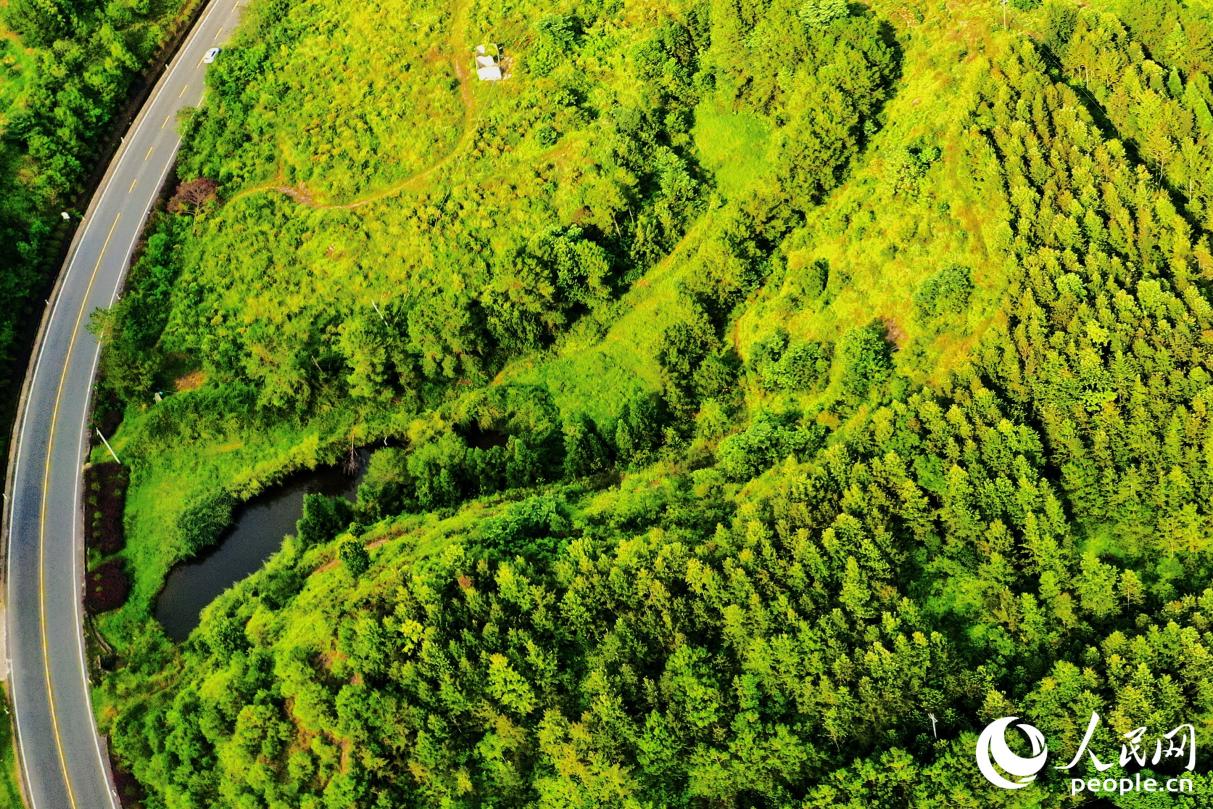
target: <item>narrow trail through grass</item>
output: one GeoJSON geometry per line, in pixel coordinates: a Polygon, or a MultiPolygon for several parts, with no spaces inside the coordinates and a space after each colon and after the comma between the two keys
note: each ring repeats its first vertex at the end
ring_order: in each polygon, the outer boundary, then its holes
{"type": "Polygon", "coordinates": [[[467,62],[470,49],[464,36],[469,10],[469,0],[456,0],[453,9],[450,34],[448,42],[452,50],[450,62],[458,82],[460,99],[463,109],[460,137],[450,150],[426,167],[397,182],[346,202],[317,202],[315,193],[302,185],[294,186],[283,184],[281,177],[245,189],[232,196],[227,202],[234,202],[256,194],[267,193],[278,193],[288,197],[300,204],[315,210],[355,210],[417,188],[450,163],[471,144],[475,132],[473,124],[476,103],[467,62]]]}

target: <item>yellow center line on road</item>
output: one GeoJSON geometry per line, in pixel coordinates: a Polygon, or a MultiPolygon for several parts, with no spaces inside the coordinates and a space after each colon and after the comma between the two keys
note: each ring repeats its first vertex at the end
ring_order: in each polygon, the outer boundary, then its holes
{"type": "Polygon", "coordinates": [[[128,189],[128,193],[133,192],[134,189],[138,181],[138,178],[135,178],[130,185],[128,189]]]}
{"type": "Polygon", "coordinates": [[[187,90],[188,90],[189,86],[187,83],[186,85],[184,85],[179,93],[179,98],[183,97],[187,90]]]}
{"type": "Polygon", "coordinates": [[[153,146],[149,146],[144,159],[145,161],[149,159],[154,149],[154,144],[153,146]]]}
{"type": "Polygon", "coordinates": [[[39,520],[39,602],[42,650],[45,680],[54,736],[61,768],[72,809],[77,809],[77,803],[68,769],[59,727],[57,708],[51,678],[46,614],[45,557],[46,520],[49,495],[51,468],[58,414],[70,364],[70,359],[87,308],[90,295],[107,249],[121,216],[120,212],[115,218],[99,254],[88,283],[71,335],[52,410],[42,490],[42,499],[39,520]]]}
{"type": "Polygon", "coordinates": [[[164,129],[173,117],[171,112],[165,119],[161,126],[161,129],[164,129]]]}

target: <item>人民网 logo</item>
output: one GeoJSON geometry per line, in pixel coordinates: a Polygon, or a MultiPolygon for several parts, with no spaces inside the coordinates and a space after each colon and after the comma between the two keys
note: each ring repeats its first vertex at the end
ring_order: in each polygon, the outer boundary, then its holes
{"type": "MultiPolygon", "coordinates": [[[[1143,792],[1194,793],[1195,783],[1191,777],[1154,777],[1154,773],[1142,769],[1161,765],[1181,766],[1190,773],[1196,770],[1196,727],[1190,723],[1184,723],[1154,738],[1152,755],[1147,726],[1136,727],[1123,734],[1119,757],[1099,758],[1091,747],[1100,723],[1100,715],[1093,711],[1077,750],[1069,762],[1054,768],[1084,777],[1070,777],[1070,794],[1143,792]],[[1089,769],[1073,770],[1085,761],[1089,769]],[[1107,772],[1118,765],[1120,769],[1115,774],[1107,772]]],[[[1032,783],[1045,766],[1048,750],[1043,733],[1032,725],[1018,722],[1018,716],[999,718],[987,725],[978,737],[975,754],[980,771],[991,784],[1004,789],[1020,789],[1032,783]],[[1007,733],[1012,724],[1026,737],[1031,748],[1030,756],[1021,756],[1011,750],[1007,743],[1007,733]]]]}
{"type": "Polygon", "coordinates": [[[1043,734],[1034,726],[1022,722],[1015,726],[1027,737],[1031,747],[1031,756],[1024,757],[1012,752],[1007,743],[1006,736],[1008,727],[1019,719],[1012,716],[998,719],[988,725],[979,736],[976,747],[976,759],[981,772],[992,784],[1005,789],[1019,789],[1031,783],[1044,766],[1047,756],[1047,748],[1043,734]],[[1012,776],[1015,780],[1005,777],[1002,773],[1012,776]]]}

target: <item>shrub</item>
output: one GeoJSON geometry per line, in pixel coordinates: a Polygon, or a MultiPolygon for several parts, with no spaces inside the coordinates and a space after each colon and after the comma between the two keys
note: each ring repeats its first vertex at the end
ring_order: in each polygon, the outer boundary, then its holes
{"type": "Polygon", "coordinates": [[[349,539],[341,544],[339,551],[339,558],[353,578],[358,578],[367,572],[370,566],[370,560],[369,553],[361,541],[354,539],[349,539]]]}
{"type": "Polygon", "coordinates": [[[663,404],[655,394],[645,393],[634,397],[626,401],[616,423],[615,440],[619,458],[625,463],[638,466],[651,461],[653,454],[662,442],[662,429],[666,420],[663,404]]]}
{"type": "Polygon", "coordinates": [[[740,482],[751,479],[790,454],[799,454],[819,448],[824,435],[824,428],[817,424],[805,425],[800,423],[799,413],[779,413],[759,412],[745,431],[725,438],[721,443],[717,453],[718,467],[729,479],[740,482]]]}
{"type": "Polygon", "coordinates": [[[915,320],[922,324],[929,323],[945,316],[962,314],[967,309],[973,289],[970,272],[966,267],[952,266],[937,272],[921,283],[915,292],[912,300],[915,320]]]}
{"type": "Polygon", "coordinates": [[[877,321],[861,328],[853,329],[845,334],[839,344],[838,357],[841,368],[840,377],[842,398],[852,404],[860,402],[871,387],[881,385],[892,375],[893,367],[891,346],[886,338],[886,329],[883,323],[877,321]]]}
{"type": "Polygon", "coordinates": [[[296,525],[297,536],[304,547],[330,540],[347,527],[353,516],[353,508],[351,503],[343,497],[332,497],[316,493],[309,493],[304,496],[302,514],[296,525]]]}
{"type": "Polygon", "coordinates": [[[544,494],[510,505],[500,514],[481,523],[477,545],[491,558],[506,558],[518,555],[523,556],[529,560],[549,559],[559,547],[561,537],[567,534],[571,528],[568,506],[564,501],[550,494],[544,494]]]}
{"type": "Polygon", "coordinates": [[[564,457],[563,470],[566,477],[575,478],[604,472],[610,467],[611,461],[609,448],[601,436],[595,423],[585,415],[578,415],[572,422],[565,425],[563,433],[564,437],[564,457]]]}
{"type": "Polygon", "coordinates": [[[813,341],[791,341],[785,330],[779,328],[765,339],[756,343],[750,357],[749,370],[759,387],[767,391],[806,391],[822,386],[828,377],[831,355],[830,346],[813,341]]]}
{"type": "Polygon", "coordinates": [[[413,482],[407,470],[407,453],[402,449],[394,447],[385,447],[374,452],[371,456],[357,494],[357,509],[360,519],[369,522],[409,510],[416,506],[413,482]]]}
{"type": "Polygon", "coordinates": [[[185,557],[192,556],[215,542],[230,523],[235,502],[234,498],[225,490],[215,494],[203,496],[192,503],[180,514],[177,522],[178,534],[181,545],[181,555],[185,557]]]}

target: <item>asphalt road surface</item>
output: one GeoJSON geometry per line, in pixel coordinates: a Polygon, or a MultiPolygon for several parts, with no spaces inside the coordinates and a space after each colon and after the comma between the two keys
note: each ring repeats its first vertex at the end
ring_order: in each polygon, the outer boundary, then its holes
{"type": "Polygon", "coordinates": [[[236,21],[239,0],[211,0],[131,127],[87,211],[65,265],[32,365],[21,407],[8,501],[8,559],[5,631],[22,772],[30,809],[111,809],[118,806],[91,709],[82,628],[83,558],[80,477],[87,444],[86,419],[99,348],[87,328],[90,312],[113,303],[149,210],[173,163],[179,143],[175,120],[181,107],[198,104],[202,96],[205,51],[224,40],[236,21]]]}

